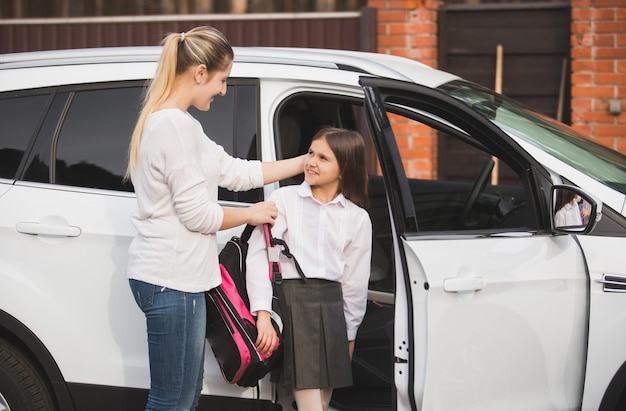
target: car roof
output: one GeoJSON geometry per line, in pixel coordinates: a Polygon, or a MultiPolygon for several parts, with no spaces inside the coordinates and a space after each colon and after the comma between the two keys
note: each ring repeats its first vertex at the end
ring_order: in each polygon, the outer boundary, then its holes
{"type": "MultiPolygon", "coordinates": [[[[455,75],[434,69],[424,64],[409,59],[396,56],[376,53],[341,50],[305,48],[270,47],[234,47],[235,63],[251,63],[305,66],[348,71],[414,82],[433,88],[452,80],[457,79],[455,75]]],[[[146,47],[111,47],[25,52],[0,55],[0,71],[10,69],[108,63],[157,62],[162,48],[154,45],[146,47]]]]}

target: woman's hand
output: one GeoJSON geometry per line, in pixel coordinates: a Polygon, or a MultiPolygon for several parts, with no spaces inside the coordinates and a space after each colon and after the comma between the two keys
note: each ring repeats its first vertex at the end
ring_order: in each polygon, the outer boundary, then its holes
{"type": "Polygon", "coordinates": [[[247,223],[253,225],[259,225],[267,223],[273,225],[278,215],[278,209],[276,206],[275,202],[269,201],[262,201],[254,204],[247,208],[249,216],[247,223]]]}
{"type": "Polygon", "coordinates": [[[277,334],[271,322],[270,312],[266,311],[258,311],[257,316],[256,323],[258,335],[255,345],[260,352],[266,354],[270,354],[278,347],[277,340],[277,334]]]}
{"type": "Polygon", "coordinates": [[[278,209],[273,201],[262,201],[254,204],[248,207],[223,207],[224,217],[220,230],[224,230],[244,224],[248,224],[256,226],[268,223],[273,226],[274,222],[278,215],[278,209]]]}

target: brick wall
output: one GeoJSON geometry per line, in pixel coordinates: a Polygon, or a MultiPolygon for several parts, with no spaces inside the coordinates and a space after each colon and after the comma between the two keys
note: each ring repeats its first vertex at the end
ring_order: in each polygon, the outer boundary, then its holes
{"type": "Polygon", "coordinates": [[[572,125],[576,129],[602,144],[626,154],[626,3],[622,0],[571,0],[572,10],[571,38],[572,78],[572,125]],[[612,114],[608,111],[611,100],[622,108],[620,114],[612,114]]]}
{"type": "MultiPolygon", "coordinates": [[[[378,53],[397,55],[413,59],[435,68],[437,67],[437,9],[442,2],[431,0],[368,0],[368,6],[378,8],[378,53]]],[[[398,116],[391,116],[390,118],[402,157],[406,161],[405,168],[408,176],[413,178],[428,179],[436,178],[437,162],[437,144],[436,135],[427,127],[414,123],[408,123],[398,116]]]]}
{"type": "MultiPolygon", "coordinates": [[[[626,0],[570,0],[572,8],[571,42],[572,96],[572,126],[593,140],[626,154],[626,0]],[[609,104],[613,99],[621,105],[621,112],[617,115],[609,114],[609,104]]],[[[412,58],[433,67],[437,68],[437,10],[443,0],[368,0],[367,6],[378,8],[378,52],[412,58]]],[[[406,165],[413,177],[434,178],[436,170],[437,146],[435,136],[426,134],[414,125],[396,125],[400,149],[427,154],[425,156],[406,165]]]]}

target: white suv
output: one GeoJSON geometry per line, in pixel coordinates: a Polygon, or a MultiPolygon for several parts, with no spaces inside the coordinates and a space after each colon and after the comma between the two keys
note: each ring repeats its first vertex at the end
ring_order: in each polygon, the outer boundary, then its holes
{"type": "MultiPolygon", "coordinates": [[[[370,209],[374,231],[368,312],[358,334],[353,365],[355,386],[335,391],[332,406],[339,410],[620,410],[626,408],[626,231],[626,158],[580,137],[568,127],[535,114],[501,95],[412,61],[385,55],[325,50],[238,48],[226,96],[215,100],[209,112],[191,112],[203,123],[206,133],[234,156],[270,160],[305,152],[315,131],[326,124],[360,130],[370,148],[370,209]],[[554,227],[554,201],[557,190],[575,191],[591,209],[591,219],[580,227],[554,227]],[[435,155],[445,145],[447,155],[435,155]]],[[[155,70],[160,48],[119,48],[44,52],[0,55],[0,410],[29,411],[137,410],[144,407],[149,379],[144,317],[133,301],[125,275],[128,245],[135,232],[128,218],[136,206],[132,187],[123,182],[127,148],[145,82],[155,70]]],[[[209,349],[200,409],[278,409],[275,387],[265,378],[258,387],[246,389],[225,384],[209,349]]],[[[245,193],[219,192],[224,205],[245,205],[265,198],[278,184],[245,193]]],[[[220,234],[222,244],[239,229],[220,234]]]]}

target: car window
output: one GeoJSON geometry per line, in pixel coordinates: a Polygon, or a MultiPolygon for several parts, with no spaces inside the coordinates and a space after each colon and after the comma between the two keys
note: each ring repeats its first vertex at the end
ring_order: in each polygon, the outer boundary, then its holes
{"type": "Polygon", "coordinates": [[[390,114],[390,120],[411,192],[419,232],[460,232],[474,230],[491,232],[512,231],[531,231],[536,229],[536,220],[527,180],[519,167],[515,168],[503,159],[493,155],[480,136],[473,136],[465,132],[459,127],[450,127],[450,124],[426,123],[420,119],[398,114],[390,114]],[[436,148],[446,146],[446,156],[438,155],[436,148]]]}
{"type": "Polygon", "coordinates": [[[137,118],[142,90],[140,87],[123,87],[97,90],[77,91],[72,96],[68,110],[59,133],[56,148],[55,171],[55,182],[59,184],[93,188],[126,191],[132,190],[129,184],[122,181],[126,170],[128,143],[137,118]]]}
{"type": "Polygon", "coordinates": [[[477,111],[504,130],[519,137],[577,169],[594,179],[622,193],[626,193],[626,157],[620,153],[590,140],[575,130],[564,124],[534,112],[503,96],[496,94],[492,91],[478,85],[459,80],[442,85],[438,88],[477,111]]]}
{"type": "Polygon", "coordinates": [[[25,151],[40,123],[48,101],[50,100],[50,93],[30,95],[22,95],[11,92],[0,95],[0,137],[0,178],[14,179],[25,151]]]}
{"type": "MultiPolygon", "coordinates": [[[[257,148],[258,110],[258,82],[238,81],[229,80],[226,95],[215,97],[208,111],[200,111],[192,107],[188,111],[201,122],[205,134],[222,146],[230,154],[236,157],[256,160],[261,158],[257,148]]],[[[253,203],[263,200],[263,188],[240,192],[233,192],[220,187],[218,194],[220,200],[253,203]]]]}
{"type": "MultiPolygon", "coordinates": [[[[101,85],[86,85],[59,89],[48,111],[27,164],[24,179],[28,181],[51,183],[81,187],[132,192],[132,185],[123,179],[126,170],[128,145],[140,108],[144,87],[144,81],[101,85]]],[[[211,109],[205,112],[190,108],[190,113],[200,121],[206,134],[223,147],[231,155],[251,159],[258,159],[257,144],[257,87],[254,83],[229,85],[226,95],[216,97],[211,105],[211,109]]],[[[263,195],[262,188],[236,194],[220,188],[219,200],[254,202],[261,200],[263,195]]]]}

